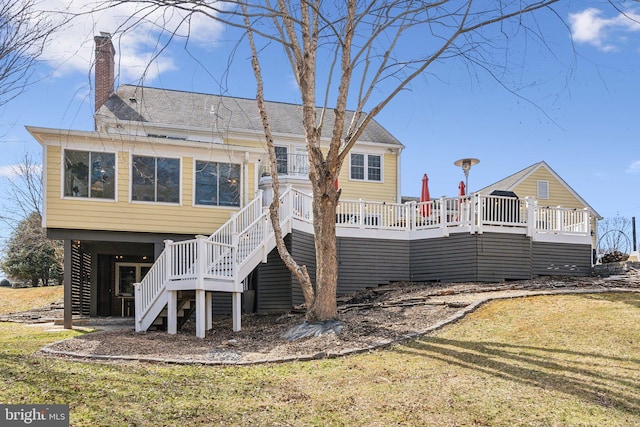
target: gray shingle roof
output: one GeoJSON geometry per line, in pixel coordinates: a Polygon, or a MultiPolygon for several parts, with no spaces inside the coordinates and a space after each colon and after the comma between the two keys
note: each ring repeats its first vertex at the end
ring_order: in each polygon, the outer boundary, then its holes
{"type": "MultiPolygon", "coordinates": [[[[244,130],[262,132],[262,127],[255,99],[240,98],[138,86],[122,85],[117,90],[97,112],[98,119],[146,122],[150,124],[182,128],[193,128],[201,130],[244,130]]],[[[273,134],[304,136],[301,118],[302,110],[300,105],[277,102],[266,102],[273,134]]],[[[401,146],[403,145],[377,122],[372,121],[359,140],[401,146]]],[[[326,123],[333,123],[333,110],[327,110],[326,115],[326,123]]],[[[331,128],[326,125],[322,132],[322,137],[331,137],[331,128]]]]}

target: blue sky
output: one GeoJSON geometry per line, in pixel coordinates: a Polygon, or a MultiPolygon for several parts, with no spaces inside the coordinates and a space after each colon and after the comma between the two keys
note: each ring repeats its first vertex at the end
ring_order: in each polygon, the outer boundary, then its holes
{"type": "MultiPolygon", "coordinates": [[[[477,157],[481,162],[470,171],[469,184],[471,191],[481,188],[543,159],[602,216],[640,216],[640,121],[637,117],[640,94],[640,25],[623,18],[604,1],[568,1],[557,8],[559,14],[572,28],[573,44],[568,30],[549,16],[541,16],[539,24],[546,29],[546,41],[554,53],[536,46],[510,46],[526,55],[504,78],[521,95],[517,97],[483,72],[474,72],[455,62],[440,65],[413,83],[410,89],[401,93],[376,119],[406,146],[402,159],[402,195],[419,196],[422,174],[428,173],[432,197],[455,195],[464,173],[452,163],[462,157],[477,157]]],[[[86,20],[80,20],[56,37],[47,54],[47,62],[40,65],[36,72],[37,81],[18,99],[8,105],[0,115],[0,175],[8,178],[11,167],[27,152],[40,159],[40,147],[24,129],[25,125],[70,129],[92,130],[93,91],[92,76],[93,36],[102,31],[113,32],[128,11],[104,11],[86,20]]],[[[185,53],[179,39],[146,71],[145,84],[156,87],[218,94],[223,86],[228,96],[254,97],[255,87],[248,61],[240,52],[236,57],[231,75],[224,75],[230,49],[236,44],[232,33],[205,20],[192,23],[191,53],[198,58],[199,63],[185,53]]],[[[119,84],[139,82],[157,35],[150,29],[143,28],[116,41],[119,84]]],[[[266,98],[273,101],[296,102],[298,97],[290,71],[274,63],[265,65],[285,76],[280,83],[266,86],[266,98]]],[[[0,238],[8,238],[9,230],[0,227],[0,238]]],[[[52,0],[46,4],[52,7],[68,2],[52,0]]],[[[1,179],[0,191],[6,192],[6,183],[1,179]]]]}

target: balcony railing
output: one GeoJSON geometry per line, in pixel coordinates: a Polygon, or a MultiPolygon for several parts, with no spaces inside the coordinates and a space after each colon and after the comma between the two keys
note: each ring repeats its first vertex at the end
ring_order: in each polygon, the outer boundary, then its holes
{"type": "MultiPolygon", "coordinates": [[[[399,231],[441,229],[444,236],[452,232],[470,232],[481,233],[485,230],[495,230],[499,228],[504,232],[522,233],[530,236],[551,235],[565,235],[590,236],[590,215],[588,209],[574,209],[558,207],[539,207],[533,198],[520,199],[511,197],[484,195],[475,195],[453,198],[442,198],[425,202],[412,202],[401,204],[360,200],[340,200],[336,210],[336,224],[338,228],[392,230],[399,231]]],[[[295,206],[293,217],[308,222],[312,222],[311,196],[294,190],[295,206]]]]}
{"type": "MultiPolygon", "coordinates": [[[[301,177],[307,177],[309,172],[308,154],[292,154],[292,153],[285,156],[278,157],[277,162],[277,171],[278,175],[283,175],[301,177]]],[[[271,169],[269,161],[264,160],[260,169],[260,176],[271,176],[271,169]]]]}

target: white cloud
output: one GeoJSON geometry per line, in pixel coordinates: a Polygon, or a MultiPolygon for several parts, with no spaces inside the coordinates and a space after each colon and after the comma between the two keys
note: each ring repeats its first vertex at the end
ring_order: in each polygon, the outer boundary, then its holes
{"type": "Polygon", "coordinates": [[[629,166],[625,172],[629,174],[640,174],[640,160],[636,160],[638,161],[635,161],[629,166]]]}
{"type": "MultiPolygon", "coordinates": [[[[25,165],[21,164],[15,164],[9,165],[0,166],[0,176],[11,180],[16,177],[22,175],[26,169],[25,165]]],[[[42,171],[42,165],[32,165],[31,168],[32,169],[31,173],[38,176],[42,171]]]]}
{"type": "Polygon", "coordinates": [[[9,178],[9,179],[14,177],[17,175],[16,170],[16,166],[14,165],[7,165],[3,166],[0,166],[0,177],[9,178]]]}
{"type": "Polygon", "coordinates": [[[88,2],[84,0],[50,0],[40,3],[46,10],[58,13],[57,17],[76,15],[63,29],[55,34],[47,48],[44,58],[54,69],[57,76],[75,72],[87,73],[94,61],[94,36],[104,32],[112,33],[114,45],[116,49],[116,72],[120,77],[122,83],[139,80],[146,72],[145,81],[151,81],[164,71],[178,68],[167,49],[158,56],[154,58],[163,47],[169,35],[175,31],[179,38],[189,36],[191,43],[211,45],[217,38],[223,26],[199,13],[186,20],[184,12],[179,12],[173,9],[159,8],[152,11],[142,9],[146,6],[133,2],[126,2],[115,7],[104,7],[105,2],[88,2]]]}
{"type": "Polygon", "coordinates": [[[569,14],[569,21],[571,28],[573,38],[576,42],[581,43],[590,44],[605,52],[617,49],[618,45],[626,41],[627,33],[640,32],[640,15],[633,12],[620,13],[615,16],[610,18],[602,17],[602,11],[596,8],[587,8],[581,12],[569,14]]]}

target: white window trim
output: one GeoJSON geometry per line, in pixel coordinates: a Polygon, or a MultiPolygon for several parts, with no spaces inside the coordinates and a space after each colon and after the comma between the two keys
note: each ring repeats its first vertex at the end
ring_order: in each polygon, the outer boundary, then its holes
{"type": "Polygon", "coordinates": [[[379,153],[353,152],[349,153],[349,166],[348,175],[350,181],[359,182],[384,183],[384,155],[379,153]],[[364,155],[364,179],[358,179],[352,178],[351,170],[352,154],[364,155]],[[378,156],[380,159],[380,180],[368,180],[368,156],[378,156]]]}
{"type": "Polygon", "coordinates": [[[545,180],[538,180],[537,183],[537,195],[538,199],[543,200],[548,200],[550,195],[549,192],[549,182],[545,180]],[[541,194],[541,186],[543,186],[546,191],[546,195],[541,194]],[[545,196],[547,197],[542,197],[545,196]]]}
{"type": "Polygon", "coordinates": [[[144,267],[152,267],[154,263],[134,262],[115,262],[115,287],[114,292],[117,297],[130,296],[134,295],[126,294],[120,292],[120,276],[118,271],[119,267],[136,267],[136,282],[142,280],[141,273],[141,269],[144,267]]]}
{"type": "Polygon", "coordinates": [[[202,205],[196,203],[196,181],[197,177],[196,172],[196,162],[198,161],[212,163],[223,163],[236,165],[240,165],[240,173],[241,185],[243,189],[245,185],[243,181],[245,179],[243,163],[233,162],[229,162],[214,160],[208,160],[197,158],[193,158],[192,177],[192,205],[193,207],[209,209],[221,209],[230,210],[228,209],[238,210],[243,208],[243,197],[241,193],[240,198],[240,202],[239,206],[231,206],[209,205],[202,205]]]}
{"type": "MultiPolygon", "coordinates": [[[[274,150],[275,152],[275,148],[285,148],[286,150],[286,165],[287,163],[286,174],[283,175],[288,175],[290,170],[290,165],[292,149],[290,145],[284,144],[274,144],[274,150]]],[[[276,167],[277,165],[277,158],[276,160],[276,167]]]]}
{"type": "Polygon", "coordinates": [[[129,176],[129,203],[136,204],[142,204],[166,206],[182,206],[183,186],[184,182],[183,175],[184,170],[183,167],[183,157],[175,157],[159,154],[153,155],[129,152],[129,171],[128,169],[129,176]],[[177,159],[179,160],[180,173],[179,176],[179,203],[150,201],[143,201],[133,200],[133,175],[132,171],[133,167],[133,156],[142,157],[160,158],[177,159]]]}
{"type": "MultiPolygon", "coordinates": [[[[78,201],[85,201],[105,203],[113,203],[117,202],[118,196],[118,172],[119,168],[118,161],[118,153],[110,151],[99,151],[90,149],[76,148],[65,148],[61,150],[60,173],[60,199],[78,201]],[[114,198],[79,197],[65,196],[64,188],[65,182],[65,156],[67,150],[72,151],[114,154],[114,198]]],[[[45,181],[46,176],[43,172],[43,188],[46,189],[45,181]]]]}

